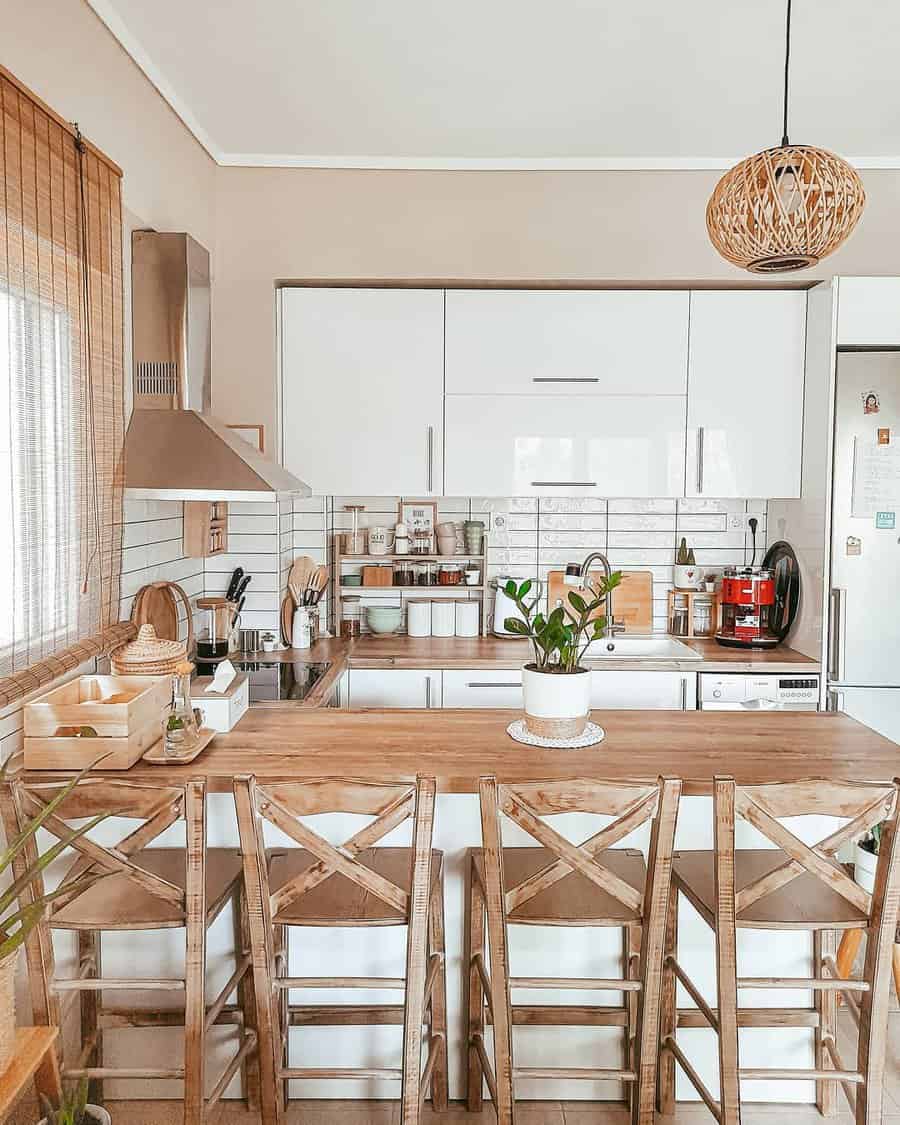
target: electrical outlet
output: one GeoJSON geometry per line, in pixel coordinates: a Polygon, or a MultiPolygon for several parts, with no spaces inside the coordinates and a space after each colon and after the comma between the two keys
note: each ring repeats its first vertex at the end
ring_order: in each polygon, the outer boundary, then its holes
{"type": "Polygon", "coordinates": [[[492,510],[486,513],[487,517],[487,522],[486,531],[489,532],[495,530],[501,531],[505,529],[507,524],[505,513],[496,513],[492,510]]]}
{"type": "Polygon", "coordinates": [[[743,513],[733,513],[728,515],[728,530],[746,530],[748,526],[748,517],[743,513]]]}

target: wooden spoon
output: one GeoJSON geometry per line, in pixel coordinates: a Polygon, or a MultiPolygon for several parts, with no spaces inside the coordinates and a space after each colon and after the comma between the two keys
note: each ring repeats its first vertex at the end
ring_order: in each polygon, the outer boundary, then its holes
{"type": "Polygon", "coordinates": [[[317,568],[316,562],[307,556],[299,556],[294,561],[291,567],[288,578],[288,587],[297,606],[302,605],[304,592],[307,587],[310,578],[317,568]]]}

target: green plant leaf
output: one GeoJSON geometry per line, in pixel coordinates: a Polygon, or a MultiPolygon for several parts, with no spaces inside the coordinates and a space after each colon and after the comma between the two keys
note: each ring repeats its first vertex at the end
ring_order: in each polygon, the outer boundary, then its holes
{"type": "Polygon", "coordinates": [[[521,602],[525,598],[532,588],[533,583],[532,583],[531,579],[526,579],[520,586],[518,590],[518,598],[521,602]]]}
{"type": "Polygon", "coordinates": [[[606,627],[607,619],[602,616],[593,619],[592,639],[598,639],[602,637],[606,627]]]}
{"type": "Polygon", "coordinates": [[[531,635],[531,631],[528,625],[520,619],[516,618],[507,618],[504,622],[504,626],[507,631],[518,635],[527,637],[531,635]]]}
{"type": "Polygon", "coordinates": [[[503,588],[508,597],[515,599],[517,595],[517,588],[515,582],[511,579],[509,579],[503,588]]]}
{"type": "Polygon", "coordinates": [[[586,613],[587,605],[584,598],[574,591],[570,591],[568,595],[568,602],[581,614],[586,613]]]}
{"type": "Polygon", "coordinates": [[[64,851],[77,839],[83,836],[106,818],[108,814],[100,813],[83,825],[67,834],[44,853],[0,895],[0,926],[5,926],[4,913],[25,887],[30,883],[64,851]]]}

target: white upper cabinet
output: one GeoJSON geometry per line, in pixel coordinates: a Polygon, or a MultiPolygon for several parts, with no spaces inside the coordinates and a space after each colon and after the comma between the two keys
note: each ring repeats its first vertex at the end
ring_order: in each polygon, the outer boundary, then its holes
{"type": "Polygon", "coordinates": [[[544,290],[447,290],[446,299],[446,394],[576,394],[673,395],[685,393],[689,294],[684,291],[582,291],[544,290]]]}
{"type": "Polygon", "coordinates": [[[320,494],[411,495],[440,494],[443,451],[443,333],[444,293],[441,289],[290,288],[281,290],[282,463],[320,494]]]}
{"type": "Polygon", "coordinates": [[[539,495],[629,497],[683,496],[685,452],[685,399],[683,395],[548,396],[524,395],[447,395],[445,402],[446,441],[445,488],[446,495],[527,496],[539,495]]]}
{"type": "Polygon", "coordinates": [[[900,277],[840,277],[838,281],[838,303],[837,342],[839,346],[895,346],[900,344],[900,277]]]}
{"type": "Polygon", "coordinates": [[[800,496],[804,375],[806,296],[804,292],[766,291],[702,291],[691,293],[688,389],[688,414],[686,492],[687,496],[788,498],[800,496]]]}

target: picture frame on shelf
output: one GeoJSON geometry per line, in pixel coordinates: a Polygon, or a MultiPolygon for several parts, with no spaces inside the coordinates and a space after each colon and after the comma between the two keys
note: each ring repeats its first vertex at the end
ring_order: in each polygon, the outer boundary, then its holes
{"type": "Polygon", "coordinates": [[[434,536],[437,520],[437,501],[428,499],[409,499],[401,497],[399,501],[397,522],[407,524],[411,537],[416,530],[425,530],[430,536],[434,536]]]}
{"type": "Polygon", "coordinates": [[[263,424],[227,424],[227,428],[233,430],[238,437],[252,445],[261,454],[265,454],[265,428],[263,424]]]}

